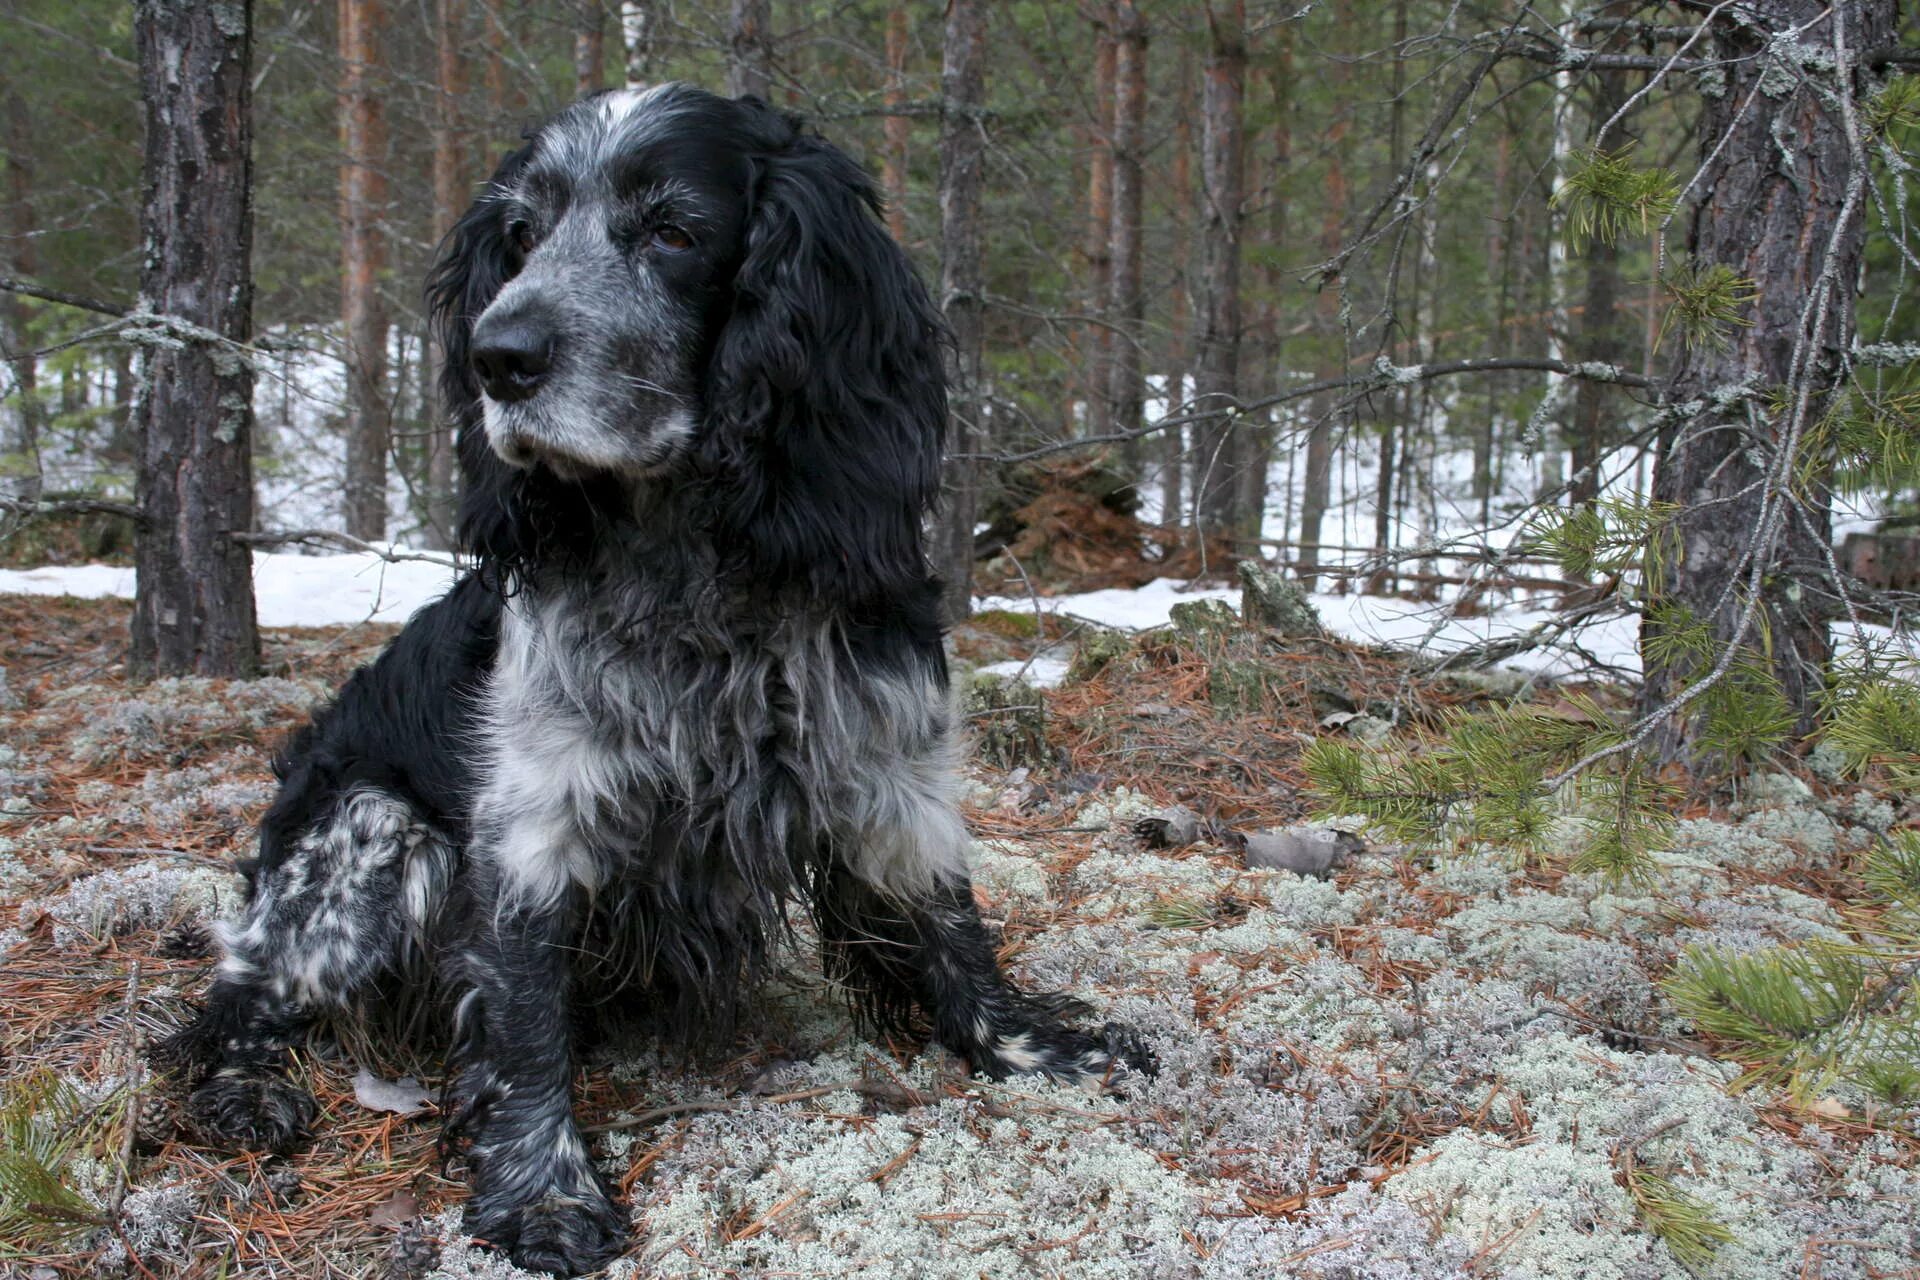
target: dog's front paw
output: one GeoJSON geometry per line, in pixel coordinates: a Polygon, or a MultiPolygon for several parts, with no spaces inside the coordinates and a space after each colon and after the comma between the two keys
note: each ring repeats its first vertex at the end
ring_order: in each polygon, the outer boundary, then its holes
{"type": "Polygon", "coordinates": [[[1122,1079],[1134,1073],[1150,1077],[1158,1073],[1158,1063],[1140,1032],[1129,1024],[1117,1021],[1107,1021],[1094,1036],[1099,1056],[1105,1060],[1099,1064],[1107,1079],[1122,1079]]]}
{"type": "Polygon", "coordinates": [[[601,1270],[621,1253],[626,1235],[621,1215],[611,1201],[597,1193],[587,1198],[551,1192],[535,1202],[496,1207],[483,1194],[468,1204],[465,1225],[470,1234],[505,1254],[517,1266],[568,1278],[601,1270]]]}
{"type": "Polygon", "coordinates": [[[206,1142],[223,1148],[284,1154],[299,1144],[307,1135],[318,1108],[314,1098],[279,1075],[255,1070],[228,1068],[217,1072],[189,1096],[185,1114],[190,1127],[206,1142]]]}
{"type": "Polygon", "coordinates": [[[1054,1081],[1094,1088],[1121,1088],[1130,1075],[1154,1075],[1157,1066],[1140,1033],[1126,1024],[1111,1020],[1095,1031],[1085,1031],[1055,1016],[1051,1007],[1037,1003],[1032,1013],[1019,1027],[975,1048],[969,1056],[975,1069],[994,1079],[1025,1073],[1039,1073],[1054,1081]]]}

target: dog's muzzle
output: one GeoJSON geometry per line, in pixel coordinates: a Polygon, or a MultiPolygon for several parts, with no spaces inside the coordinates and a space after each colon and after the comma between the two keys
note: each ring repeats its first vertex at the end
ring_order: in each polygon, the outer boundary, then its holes
{"type": "Polygon", "coordinates": [[[537,393],[552,368],[559,338],[554,328],[540,319],[522,314],[496,320],[484,316],[474,333],[470,364],[486,395],[499,403],[513,403],[527,400],[537,393]]]}

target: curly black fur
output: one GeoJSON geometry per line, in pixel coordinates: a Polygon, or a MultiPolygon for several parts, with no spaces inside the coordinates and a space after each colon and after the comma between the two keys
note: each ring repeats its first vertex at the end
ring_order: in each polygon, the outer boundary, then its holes
{"type": "Polygon", "coordinates": [[[464,476],[461,535],[479,564],[293,736],[277,765],[282,789],[264,821],[245,915],[221,929],[222,959],[203,1012],[171,1045],[197,1082],[188,1118],[211,1141],[282,1150],[306,1133],[315,1109],[283,1076],[287,1051],[316,1016],[380,988],[447,993],[461,1072],[448,1097],[448,1136],[464,1146],[475,1176],[468,1227],[522,1264],[568,1275],[599,1267],[619,1251],[625,1226],[571,1112],[579,1023],[665,988],[662,1030],[688,1034],[726,1020],[798,907],[813,912],[829,966],[869,1022],[896,1030],[923,1025],[989,1076],[1029,1071],[1092,1081],[1149,1060],[1127,1028],[1075,1029],[1073,1001],[1020,992],[1000,970],[965,874],[965,834],[952,804],[954,754],[936,588],[925,563],[921,524],[936,491],[945,414],[940,316],[880,221],[872,182],[844,155],[764,103],[669,87],[590,99],[557,115],[508,158],[446,241],[428,287],[464,476]]]}

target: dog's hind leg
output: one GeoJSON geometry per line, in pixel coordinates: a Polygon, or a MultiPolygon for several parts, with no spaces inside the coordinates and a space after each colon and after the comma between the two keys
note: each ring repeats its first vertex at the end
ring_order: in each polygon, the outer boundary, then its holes
{"type": "Polygon", "coordinates": [[[1092,1084],[1105,1083],[1132,1070],[1152,1072],[1152,1059],[1133,1029],[1113,1021],[1090,1033],[1071,1021],[1086,1008],[1071,997],[1028,993],[1017,988],[1000,968],[992,939],[981,920],[966,876],[945,876],[928,893],[904,899],[877,889],[851,871],[833,864],[822,871],[815,904],[830,973],[850,987],[857,1006],[884,1029],[903,1026],[913,1005],[924,1011],[937,1039],[991,1079],[1035,1071],[1060,1080],[1092,1084]]]}
{"type": "Polygon", "coordinates": [[[242,918],[218,928],[223,955],[200,1015],[168,1044],[168,1054],[194,1070],[199,1081],[187,1104],[187,1120],[204,1138],[221,1146],[284,1151],[302,1138],[315,1113],[315,1101],[285,1078],[286,1051],[318,1013],[343,1006],[393,963],[409,934],[418,937],[452,873],[452,849],[404,800],[380,788],[360,785],[338,794],[326,809],[259,865],[242,918]]]}
{"type": "Polygon", "coordinates": [[[597,1270],[618,1253],[625,1237],[623,1220],[594,1166],[572,1112],[571,1089],[574,1066],[570,1025],[570,971],[579,946],[579,911],[563,892],[559,901],[540,907],[500,904],[482,882],[473,916],[476,933],[461,958],[469,988],[458,1011],[461,1070],[447,1127],[451,1136],[468,1140],[475,1189],[466,1209],[466,1231],[502,1251],[518,1266],[569,1276],[597,1270]]]}

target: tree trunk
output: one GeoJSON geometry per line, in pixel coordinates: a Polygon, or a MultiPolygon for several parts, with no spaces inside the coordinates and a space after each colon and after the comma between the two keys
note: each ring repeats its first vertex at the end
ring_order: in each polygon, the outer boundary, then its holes
{"type": "Polygon", "coordinates": [[[906,205],[908,185],[908,152],[912,121],[904,112],[907,95],[906,76],[910,32],[907,8],[903,3],[895,3],[888,8],[885,32],[886,76],[884,100],[887,111],[883,125],[884,143],[882,174],[882,186],[886,199],[888,227],[895,240],[904,246],[907,242],[908,232],[906,205]]]}
{"type": "MultiPolygon", "coordinates": [[[[1191,51],[1183,42],[1180,53],[1175,131],[1171,178],[1175,227],[1175,276],[1169,306],[1170,352],[1164,401],[1168,415],[1180,414],[1195,355],[1191,302],[1193,258],[1192,185],[1192,159],[1195,146],[1193,119],[1195,88],[1191,51]]],[[[1182,503],[1185,442],[1183,429],[1176,424],[1161,432],[1162,522],[1171,527],[1183,523],[1182,503]]]]}
{"type": "Polygon", "coordinates": [[[983,370],[984,285],[980,229],[984,149],[983,123],[979,114],[984,102],[985,0],[949,0],[943,42],[942,94],[945,105],[941,127],[939,181],[941,224],[941,302],[952,333],[948,372],[952,427],[944,479],[943,546],[939,566],[944,577],[948,621],[955,624],[970,617],[975,514],[977,509],[979,464],[973,457],[985,442],[983,370]]]}
{"type": "MultiPolygon", "coordinates": [[[[1116,327],[1108,387],[1112,431],[1135,431],[1141,426],[1144,403],[1143,347],[1145,310],[1142,228],[1148,28],[1134,0],[1120,0],[1116,7],[1111,247],[1111,314],[1116,327]]],[[[1139,442],[1130,439],[1120,446],[1121,465],[1130,480],[1139,478],[1139,442]]]]}
{"type": "MultiPolygon", "coordinates": [[[[464,163],[459,107],[466,80],[461,52],[463,5],[457,0],[435,0],[436,93],[432,140],[433,233],[436,239],[449,231],[462,210],[464,163]]],[[[452,548],[456,505],[456,465],[452,428],[433,392],[439,380],[429,372],[421,422],[426,433],[426,515],[423,541],[431,548],[452,548]]],[[[441,364],[438,351],[430,355],[432,370],[441,364]]]]}
{"type": "MultiPolygon", "coordinates": [[[[1509,355],[1512,349],[1509,316],[1511,308],[1513,252],[1505,218],[1510,205],[1511,131],[1502,129],[1496,141],[1493,179],[1494,215],[1487,219],[1487,247],[1493,328],[1488,346],[1496,356],[1509,355]]],[[[1499,423],[1506,386],[1504,376],[1498,373],[1487,375],[1485,417],[1474,437],[1473,452],[1472,496],[1478,504],[1478,518],[1481,528],[1490,524],[1493,487],[1493,470],[1499,423]]]]}
{"type": "Polygon", "coordinates": [[[137,678],[181,674],[251,676],[259,666],[249,550],[229,535],[252,528],[252,365],[232,345],[252,340],[252,210],[250,50],[252,18],[251,0],[210,3],[140,0],[134,16],[145,122],[141,307],[224,339],[143,344],[134,415],[141,447],[137,500],[144,517],[136,533],[136,597],[131,630],[130,668],[137,678]]]}
{"type": "MultiPolygon", "coordinates": [[[[1835,18],[1844,21],[1847,59],[1894,39],[1894,0],[1869,0],[1828,8],[1822,0],[1754,0],[1740,20],[1713,23],[1714,56],[1725,72],[1725,93],[1701,99],[1698,132],[1707,167],[1687,246],[1696,266],[1722,264],[1753,282],[1756,298],[1720,348],[1702,343],[1685,352],[1670,380],[1669,402],[1714,405],[1663,433],[1653,481],[1654,499],[1681,507],[1671,538],[1655,540],[1649,578],[1662,593],[1656,605],[1687,610],[1726,646],[1757,589],[1759,613],[1742,640],[1777,676],[1804,732],[1810,729],[1830,652],[1827,603],[1835,584],[1817,580],[1831,537],[1830,452],[1810,453],[1794,433],[1812,427],[1829,402],[1855,333],[1854,296],[1862,265],[1866,200],[1850,197],[1849,184],[1872,180],[1857,169],[1837,104],[1821,96],[1844,91],[1858,104],[1874,85],[1868,76],[1820,70],[1837,56],[1835,18]],[[1768,479],[1769,458],[1792,443],[1801,448],[1780,485],[1768,479]],[[1722,393],[1743,384],[1759,389],[1759,400],[1729,399],[1722,393]],[[1751,420],[1767,442],[1762,450],[1741,429],[1751,420]],[[1793,53],[1790,68],[1775,64],[1782,46],[1793,53]],[[1783,152],[1780,138],[1796,139],[1792,152],[1783,152]]],[[[1653,710],[1704,673],[1693,662],[1660,662],[1660,624],[1651,610],[1642,622],[1643,709],[1653,710]]],[[[1663,725],[1656,741],[1662,760],[1692,760],[1699,756],[1700,719],[1690,707],[1663,725]]]]}
{"type": "MultiPolygon", "coordinates": [[[[1619,365],[1626,349],[1617,313],[1621,291],[1621,248],[1615,240],[1596,236],[1582,250],[1586,279],[1576,348],[1579,360],[1619,365]]],[[[1609,422],[1619,401],[1607,384],[1595,379],[1579,379],[1575,388],[1569,447],[1572,480],[1569,500],[1573,506],[1590,505],[1599,495],[1599,465],[1606,448],[1609,422]]],[[[1596,132],[1626,100],[1625,72],[1600,68],[1594,72],[1593,126],[1596,132]]]]}
{"type": "Polygon", "coordinates": [[[1247,53],[1244,0],[1207,5],[1210,46],[1203,92],[1203,213],[1200,329],[1196,349],[1195,389],[1196,409],[1219,415],[1203,420],[1195,434],[1196,444],[1191,489],[1202,533],[1229,532],[1236,526],[1237,487],[1232,464],[1240,390],[1239,366],[1242,331],[1241,246],[1244,194],[1244,84],[1247,53]]]}
{"type": "Polygon", "coordinates": [[[1085,245],[1087,314],[1081,363],[1085,379],[1086,434],[1103,435],[1111,431],[1112,417],[1110,362],[1114,338],[1108,326],[1111,300],[1114,154],[1113,143],[1117,49],[1114,33],[1116,20],[1111,0],[1093,7],[1095,41],[1092,98],[1093,121],[1089,130],[1088,214],[1085,245]]]}
{"type": "MultiPolygon", "coordinates": [[[[1405,388],[1372,399],[1380,414],[1374,512],[1374,535],[1372,553],[1381,566],[1370,576],[1365,588],[1370,595],[1390,592],[1392,579],[1385,562],[1391,546],[1395,515],[1396,459],[1403,447],[1411,454],[1410,440],[1403,441],[1402,422],[1410,423],[1416,388],[1405,388]]],[[[1389,164],[1402,164],[1405,108],[1405,61],[1402,55],[1407,35],[1407,1],[1395,0],[1393,41],[1396,52],[1392,66],[1389,137],[1389,164]]],[[[1408,349],[1402,363],[1420,363],[1417,288],[1416,299],[1404,312],[1416,318],[1402,339],[1408,349]]],[[[1402,313],[1398,298],[1389,300],[1397,321],[1402,313]]]]}
{"type": "Polygon", "coordinates": [[[619,6],[625,84],[632,88],[646,87],[653,82],[659,51],[658,13],[653,0],[627,0],[619,6]]]}
{"type": "Polygon", "coordinates": [[[770,101],[772,81],[770,0],[732,0],[729,30],[728,61],[728,91],[735,96],[754,95],[770,101]]]}
{"type": "Polygon", "coordinates": [[[371,81],[383,23],[380,0],[338,0],[341,71],[340,104],[340,221],[342,228],[342,325],[346,347],[346,452],[344,512],[347,533],[374,541],[385,537],[387,513],[386,490],[391,427],[386,385],[388,320],[379,287],[386,263],[382,221],[388,197],[385,163],[386,133],[382,101],[371,81]]]}
{"type": "MultiPolygon", "coordinates": [[[[1299,579],[1309,590],[1316,584],[1325,515],[1329,507],[1333,437],[1339,405],[1346,393],[1335,391],[1315,403],[1306,442],[1298,545],[1299,579]]],[[[1326,258],[1339,251],[1347,202],[1346,159],[1347,120],[1344,114],[1344,95],[1348,78],[1343,63],[1336,63],[1329,75],[1335,84],[1336,115],[1327,133],[1328,168],[1324,194],[1320,249],[1326,258]]],[[[1340,320],[1340,281],[1323,281],[1317,301],[1317,318],[1325,359],[1316,376],[1322,379],[1336,377],[1343,368],[1346,337],[1340,320]]]]}
{"type": "MultiPolygon", "coordinates": [[[[30,308],[21,295],[10,291],[0,293],[0,342],[8,352],[16,398],[15,446],[22,470],[14,489],[19,498],[33,502],[42,495],[43,479],[39,440],[41,412],[38,389],[38,364],[28,323],[30,308]]],[[[32,202],[32,149],[34,134],[27,105],[10,79],[0,100],[6,114],[6,241],[9,249],[7,263],[13,275],[30,279],[36,267],[32,245],[38,228],[32,202]]]]}
{"type": "Polygon", "coordinates": [[[600,0],[576,0],[577,9],[573,38],[573,61],[576,99],[606,88],[605,63],[605,13],[600,0]]]}
{"type": "MultiPolygon", "coordinates": [[[[1285,184],[1291,161],[1293,102],[1293,47],[1297,23],[1287,22],[1279,31],[1279,45],[1266,81],[1272,95],[1272,117],[1266,140],[1265,204],[1267,213],[1264,260],[1259,269],[1260,291],[1258,373],[1247,390],[1254,396],[1280,390],[1282,298],[1287,287],[1279,256],[1287,241],[1289,205],[1285,184]]],[[[1268,479],[1281,410],[1269,410],[1245,425],[1235,446],[1239,462],[1236,504],[1236,536],[1251,546],[1262,536],[1269,493],[1268,479]]]]}

